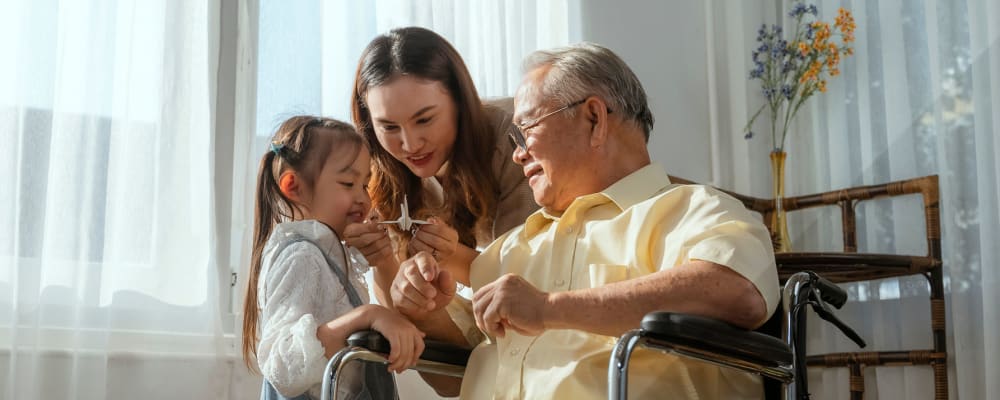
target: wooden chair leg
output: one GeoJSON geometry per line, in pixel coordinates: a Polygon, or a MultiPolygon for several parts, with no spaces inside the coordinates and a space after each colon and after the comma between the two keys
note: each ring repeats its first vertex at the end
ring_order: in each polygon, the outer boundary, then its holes
{"type": "Polygon", "coordinates": [[[852,363],[849,365],[850,375],[849,381],[850,391],[850,398],[853,400],[862,400],[864,397],[864,381],[862,364],[856,363],[852,363]]]}
{"type": "Polygon", "coordinates": [[[944,400],[948,399],[947,364],[946,362],[934,362],[932,365],[934,375],[935,397],[936,400],[944,400]]]}

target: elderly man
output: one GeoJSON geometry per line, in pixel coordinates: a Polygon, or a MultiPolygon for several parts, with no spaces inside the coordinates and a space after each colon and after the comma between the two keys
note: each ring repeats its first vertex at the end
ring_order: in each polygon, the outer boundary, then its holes
{"type": "MultiPolygon", "coordinates": [[[[662,310],[704,315],[747,328],[758,327],[775,309],[779,300],[778,280],[768,232],[737,200],[706,186],[672,184],[661,167],[651,162],[646,146],[653,122],[643,87],[628,66],[610,50],[591,43],[534,53],[525,61],[525,75],[515,97],[514,161],[521,165],[541,210],[529,216],[525,223],[495,240],[471,265],[471,282],[474,294],[470,311],[460,300],[452,301],[455,283],[424,253],[404,262],[391,290],[397,308],[433,337],[476,346],[463,383],[462,394],[465,398],[596,399],[606,397],[608,360],[617,336],[636,327],[647,312],[662,310]],[[483,342],[480,331],[490,338],[483,342]]],[[[633,356],[629,392],[638,398],[760,398],[762,389],[756,377],[704,363],[660,354],[638,352],[633,356]]],[[[439,391],[445,384],[433,381],[439,391]]]]}

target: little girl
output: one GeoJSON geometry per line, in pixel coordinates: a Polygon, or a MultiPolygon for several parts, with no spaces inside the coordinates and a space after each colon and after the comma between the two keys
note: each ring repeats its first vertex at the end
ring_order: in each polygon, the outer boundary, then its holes
{"type": "MultiPolygon", "coordinates": [[[[369,266],[359,251],[344,246],[340,238],[348,224],[363,222],[371,206],[367,185],[370,178],[370,155],[360,135],[348,124],[332,119],[298,116],[284,122],[274,136],[270,149],[261,159],[256,190],[252,260],[244,309],[242,351],[248,366],[255,370],[254,359],[265,379],[261,398],[320,398],[323,371],[330,357],[345,346],[347,335],[368,328],[381,332],[391,343],[388,370],[401,371],[415,364],[423,349],[423,333],[397,312],[368,302],[368,292],[363,276],[369,266]]],[[[393,388],[367,387],[361,367],[345,371],[339,382],[344,393],[373,393],[393,388]]],[[[389,376],[382,367],[381,374],[389,376]]]]}

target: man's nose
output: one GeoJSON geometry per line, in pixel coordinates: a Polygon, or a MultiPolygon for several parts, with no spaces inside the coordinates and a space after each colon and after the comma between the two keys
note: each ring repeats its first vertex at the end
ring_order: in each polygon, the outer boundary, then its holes
{"type": "Polygon", "coordinates": [[[512,154],[512,158],[515,163],[519,165],[524,165],[528,161],[529,155],[527,151],[523,148],[515,145],[515,148],[512,154]]]}

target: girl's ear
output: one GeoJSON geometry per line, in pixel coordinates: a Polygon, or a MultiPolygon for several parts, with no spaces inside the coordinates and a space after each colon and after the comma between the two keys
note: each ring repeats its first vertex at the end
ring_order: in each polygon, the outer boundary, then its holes
{"type": "Polygon", "coordinates": [[[297,174],[292,171],[286,171],[279,176],[278,185],[281,192],[286,198],[296,203],[301,203],[302,199],[301,186],[297,174]]]}

